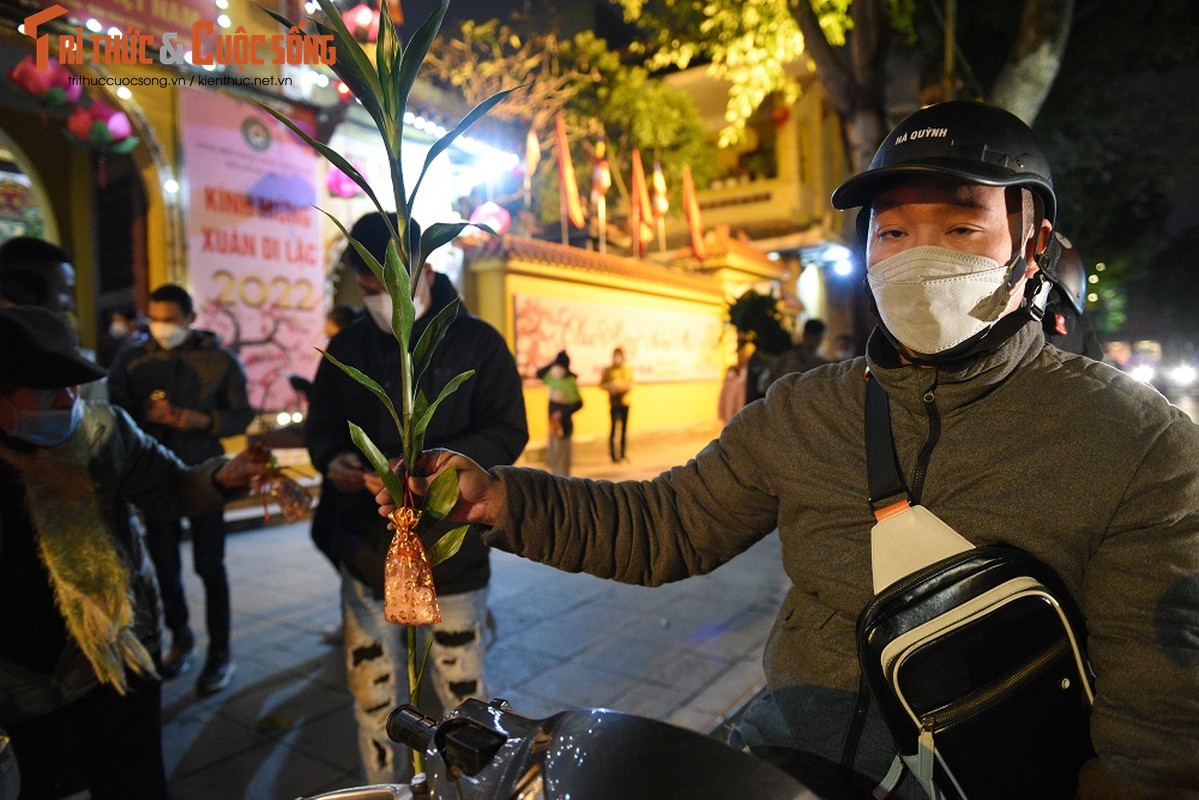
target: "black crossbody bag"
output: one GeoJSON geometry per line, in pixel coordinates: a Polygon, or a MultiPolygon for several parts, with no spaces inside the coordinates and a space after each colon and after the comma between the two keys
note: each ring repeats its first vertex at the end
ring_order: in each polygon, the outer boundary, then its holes
{"type": "MultiPolygon", "coordinates": [[[[884,798],[908,769],[931,798],[1068,798],[1074,795],[1079,768],[1093,753],[1089,736],[1089,717],[1093,698],[1083,619],[1066,587],[1051,568],[1017,547],[998,545],[964,549],[899,578],[878,592],[860,614],[857,626],[858,653],[864,679],[893,737],[898,755],[890,774],[874,794],[884,798]]],[[[866,428],[871,506],[879,520],[910,508],[910,492],[899,476],[885,391],[874,379],[868,380],[866,428]],[[882,509],[880,501],[899,495],[902,499],[882,509]]]]}

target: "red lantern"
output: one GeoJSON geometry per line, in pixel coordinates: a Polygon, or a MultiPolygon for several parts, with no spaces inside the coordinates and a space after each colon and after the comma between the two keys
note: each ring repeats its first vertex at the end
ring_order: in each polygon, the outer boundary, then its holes
{"type": "Polygon", "coordinates": [[[379,25],[379,12],[365,3],[361,3],[342,13],[342,19],[352,37],[357,41],[363,43],[371,43],[377,40],[379,25]]]}
{"type": "Polygon", "coordinates": [[[326,181],[326,186],[331,195],[342,198],[350,198],[361,195],[364,193],[357,183],[338,167],[331,165],[328,170],[326,181]]]}
{"type": "Polygon", "coordinates": [[[485,225],[498,234],[503,234],[509,229],[511,222],[511,215],[504,207],[492,201],[487,201],[475,208],[468,219],[472,223],[485,225]]]}
{"type": "Polygon", "coordinates": [[[128,118],[124,113],[100,101],[94,101],[88,105],[77,107],[67,119],[67,135],[75,144],[104,153],[113,153],[124,154],[130,152],[138,143],[138,139],[132,135],[132,127],[128,118]]]}
{"type": "Polygon", "coordinates": [[[71,84],[71,72],[52,57],[48,59],[48,68],[44,71],[38,70],[33,56],[26,56],[18,62],[8,74],[9,79],[16,85],[32,96],[43,108],[62,108],[71,106],[79,100],[82,94],[82,84],[71,84]]]}
{"type": "Polygon", "coordinates": [[[64,134],[72,143],[98,153],[98,182],[101,187],[106,185],[105,168],[107,154],[128,154],[139,144],[138,138],[132,135],[132,127],[126,114],[100,101],[92,101],[89,105],[77,107],[68,118],[64,134]]]}

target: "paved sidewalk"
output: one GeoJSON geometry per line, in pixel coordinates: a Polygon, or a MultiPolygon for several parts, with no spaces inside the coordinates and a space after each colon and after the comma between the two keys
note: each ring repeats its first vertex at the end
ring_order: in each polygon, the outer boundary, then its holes
{"type": "MultiPolygon", "coordinates": [[[[490,604],[498,625],[498,636],[488,652],[488,695],[508,699],[515,711],[537,719],[568,708],[603,707],[664,720],[704,733],[714,732],[762,687],[760,653],[785,587],[774,535],[711,574],[652,589],[570,574],[499,552],[493,553],[490,604]]],[[[354,731],[340,650],[322,643],[319,631],[338,622],[336,575],[308,539],[308,522],[255,528],[229,536],[227,556],[234,608],[233,653],[238,668],[229,690],[201,701],[192,692],[197,669],[167,684],[164,693],[164,745],[171,791],[175,800],[280,800],[360,784],[354,731]]],[[[648,478],[696,453],[716,432],[708,428],[630,440],[631,464],[612,465],[601,442],[576,442],[575,473],[609,479],[648,478]]],[[[184,547],[187,593],[193,616],[203,629],[203,590],[190,568],[190,547],[184,547]]],[[[535,466],[538,449],[524,461],[535,466]]]]}

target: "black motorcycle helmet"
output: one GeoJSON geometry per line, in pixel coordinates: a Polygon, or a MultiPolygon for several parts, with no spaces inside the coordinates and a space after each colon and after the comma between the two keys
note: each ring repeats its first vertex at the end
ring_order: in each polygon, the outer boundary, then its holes
{"type": "Polygon", "coordinates": [[[1046,269],[1049,265],[1042,262],[1042,267],[1050,274],[1050,278],[1060,294],[1080,314],[1084,313],[1087,276],[1085,266],[1081,257],[1068,238],[1054,231],[1052,247],[1046,253],[1052,255],[1052,269],[1046,269]]]}
{"type": "Polygon", "coordinates": [[[869,206],[873,197],[893,183],[895,179],[916,174],[935,174],[986,185],[1028,187],[1042,200],[1045,218],[1053,223],[1056,213],[1056,200],[1049,165],[1033,133],[1023,121],[1002,108],[974,101],[948,101],[924,108],[908,116],[887,137],[874,156],[868,169],[841,184],[832,195],[832,205],[841,210],[869,206]]]}

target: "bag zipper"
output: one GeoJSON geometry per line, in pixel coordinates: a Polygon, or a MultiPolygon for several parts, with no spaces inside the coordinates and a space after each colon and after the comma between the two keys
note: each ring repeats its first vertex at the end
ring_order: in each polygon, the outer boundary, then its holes
{"type": "Polygon", "coordinates": [[[994,685],[976,693],[940,711],[922,715],[917,718],[915,713],[908,709],[921,728],[920,740],[923,744],[927,731],[927,740],[931,749],[934,730],[947,728],[958,722],[971,716],[1022,684],[1069,648],[1068,643],[1064,640],[1058,642],[1030,661],[1018,670],[994,685]]]}

